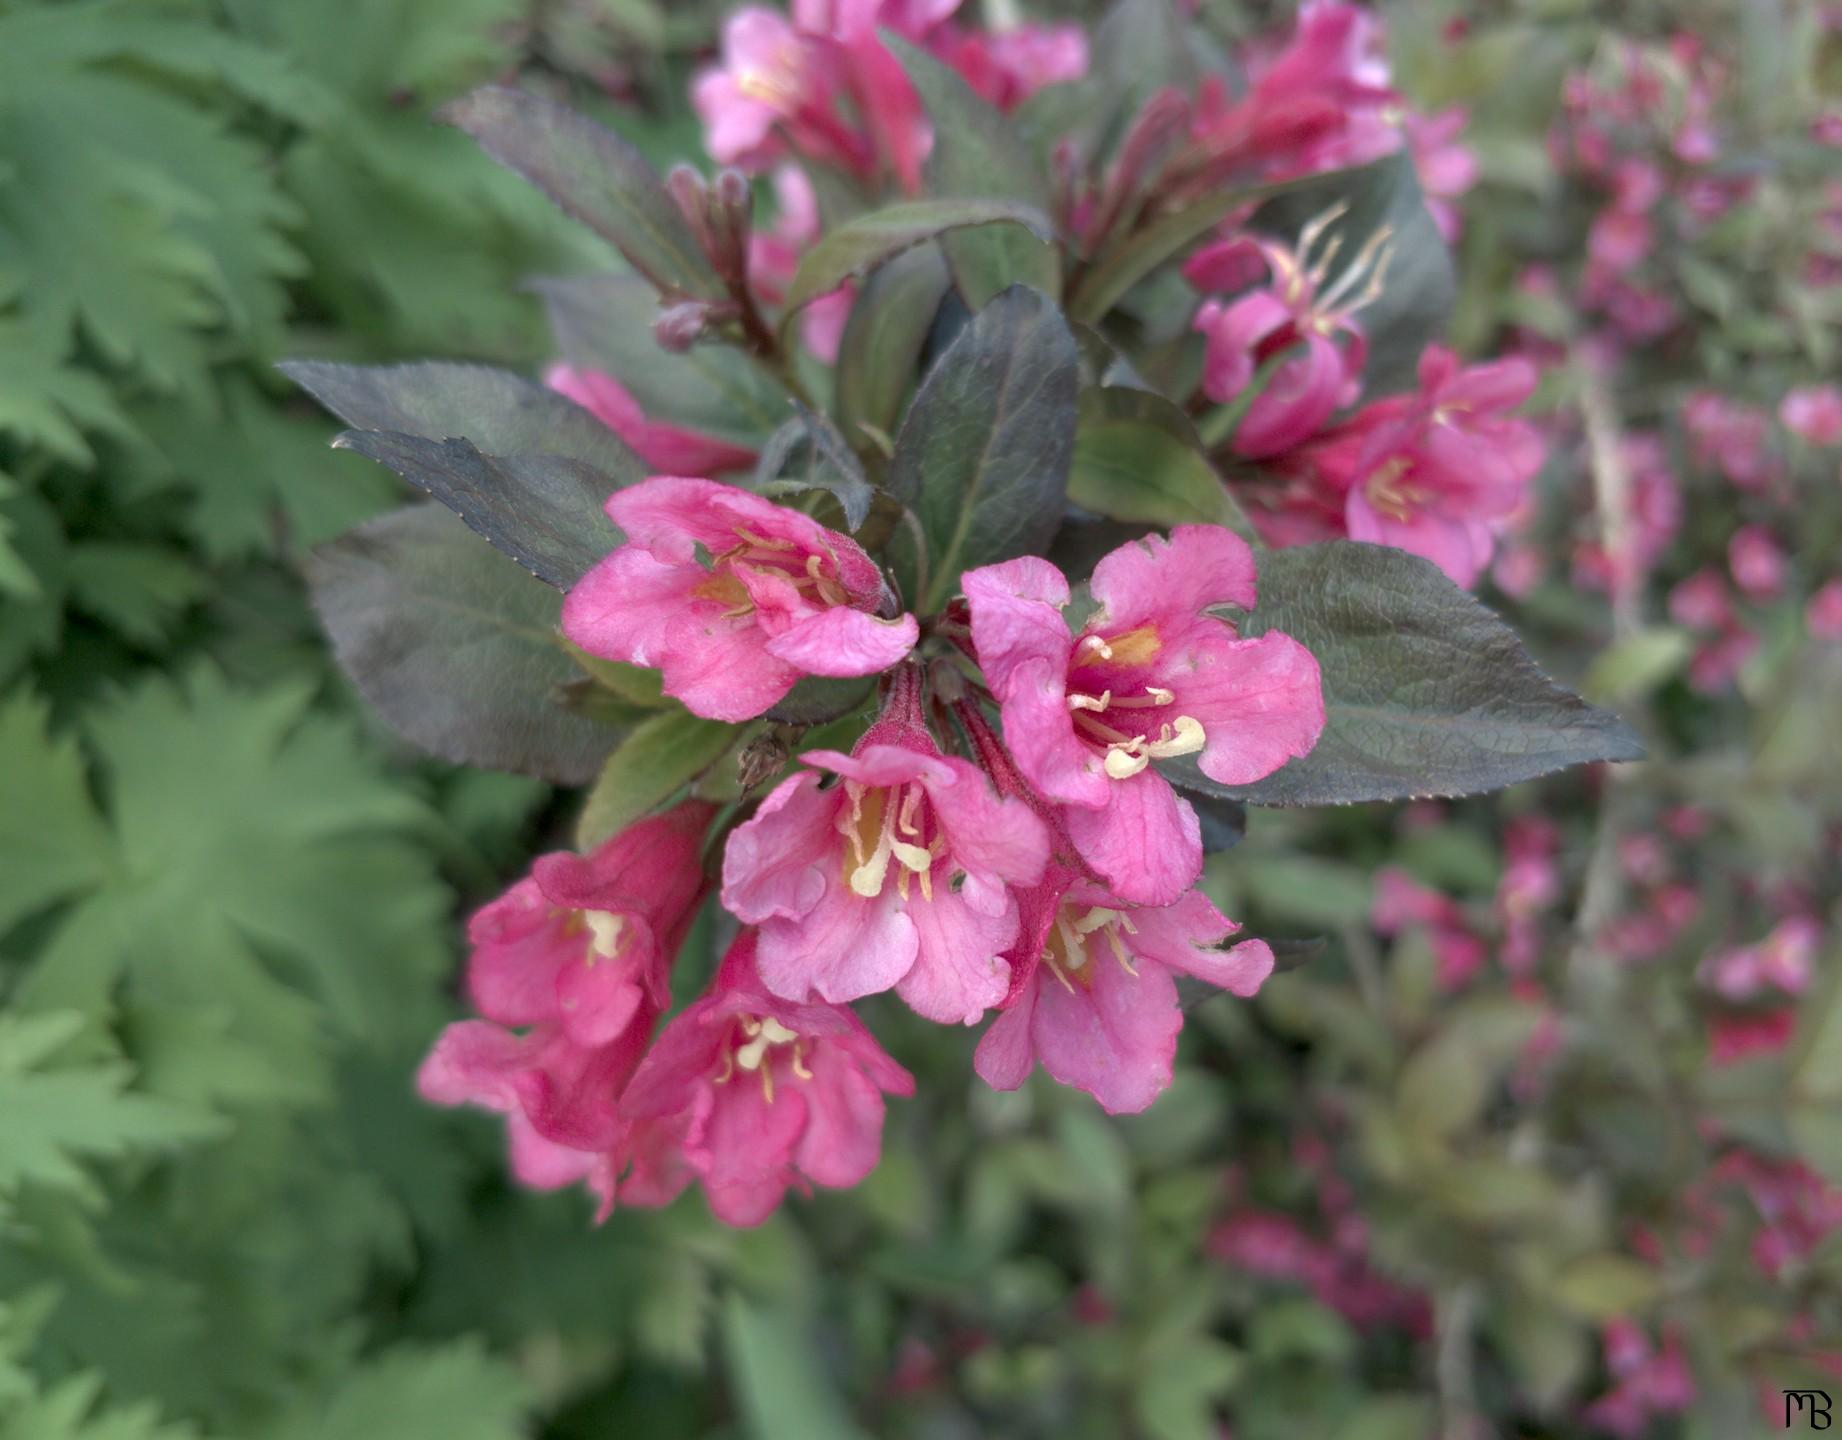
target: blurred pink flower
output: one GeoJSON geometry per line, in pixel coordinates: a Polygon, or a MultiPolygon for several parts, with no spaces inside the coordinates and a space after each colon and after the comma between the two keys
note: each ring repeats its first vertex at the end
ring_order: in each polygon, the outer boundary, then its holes
{"type": "Polygon", "coordinates": [[[1828,582],[1817,591],[1808,604],[1805,614],[1806,627],[1813,638],[1831,642],[1842,641],[1842,578],[1828,582]]]}
{"type": "Polygon", "coordinates": [[[1735,531],[1728,545],[1729,569],[1735,584],[1749,599],[1762,602],[1774,599],[1784,591],[1788,562],[1784,551],[1769,529],[1760,525],[1745,525],[1735,531]]]}
{"type": "Polygon", "coordinates": [[[932,52],[964,77],[974,92],[998,108],[1009,111],[1048,85],[1078,80],[1087,74],[1089,63],[1088,35],[1079,24],[1024,24],[1005,29],[984,32],[949,24],[937,28],[928,42],[932,52]]]}
{"type": "Polygon", "coordinates": [[[556,364],[544,373],[545,384],[590,412],[611,429],[654,471],[703,477],[752,468],[757,458],[754,450],[691,429],[648,419],[637,401],[617,380],[601,371],[556,364]]]}
{"type": "Polygon", "coordinates": [[[1842,389],[1832,385],[1814,385],[1791,390],[1782,398],[1778,415],[1786,428],[1813,446],[1826,447],[1842,445],[1842,389]]]}

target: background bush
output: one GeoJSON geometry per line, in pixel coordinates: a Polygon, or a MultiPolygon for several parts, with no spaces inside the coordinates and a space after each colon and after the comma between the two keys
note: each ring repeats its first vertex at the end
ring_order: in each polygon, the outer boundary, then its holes
{"type": "MultiPolygon", "coordinates": [[[[493,1123],[421,1105],[408,1078],[451,1007],[457,918],[567,830],[543,786],[415,761],[363,714],[332,671],[296,574],[306,549],[399,498],[385,471],[327,450],[328,422],[271,371],[278,357],[544,359],[546,339],[524,279],[606,261],[430,110],[480,81],[511,76],[607,114],[662,162],[696,151],[682,91],[717,7],[616,0],[243,0],[0,4],[0,994],[0,1434],[5,1440],[676,1435],[1205,1435],[1456,1436],[1480,1414],[1530,1434],[1604,1434],[1587,1403],[1619,1382],[1599,1327],[1624,1320],[1692,1355],[1697,1402],[1657,1427],[1711,1438],[1755,1433],[1761,1390],[1820,1382],[1842,1344],[1841,1257],[1825,1232],[1774,1274],[1750,1247],[1776,1217],[1711,1179],[1734,1150],[1842,1176],[1842,1000],[1823,966],[1783,1045],[1737,1065],[1709,1065],[1711,1019],[1696,967],[1794,908],[1834,921],[1842,792],[1842,650],[1809,639],[1798,605],[1838,564],[1842,509],[1834,462],[1776,435],[1787,495],[1736,492],[1683,423],[1697,389],[1763,408],[1837,364],[1838,289],[1811,281],[1800,245],[1835,159],[1806,129],[1842,66],[1816,5],[1630,5],[1618,23],[1644,44],[1692,31],[1729,64],[1730,167],[1757,184],[1727,221],[1664,235],[1645,282],[1683,308],[1674,331],[1605,365],[1577,279],[1604,193],[1550,144],[1567,77],[1623,63],[1598,8],[1559,0],[1401,6],[1391,18],[1398,71],[1422,106],[1468,103],[1486,179],[1467,205],[1459,341],[1480,348],[1513,330],[1551,362],[1543,401],[1559,443],[1525,545],[1547,576],[1509,604],[1558,672],[1641,719],[1658,758],[1636,775],[1564,779],[1481,802],[1256,817],[1246,842],[1211,868],[1218,899],[1257,932],[1330,938],[1253,1006],[1201,1005],[1173,1092],[1146,1116],[1110,1122],[1084,1096],[1041,1085],[1000,1097],[969,1078],[970,1042],[885,1008],[875,1023],[923,1083],[891,1116],[885,1163],[860,1191],[795,1203],[756,1232],[723,1230],[694,1198],[591,1231],[583,1199],[509,1190],[493,1123]],[[1615,457],[1640,433],[1661,445],[1686,517],[1646,586],[1614,605],[1573,580],[1615,457]],[[1778,529],[1794,580],[1745,616],[1760,644],[1727,687],[1692,684],[1698,634],[1668,616],[1668,588],[1726,554],[1741,520],[1778,529]],[[1516,921],[1504,864],[1532,843],[1554,857],[1560,890],[1536,907],[1537,994],[1497,963],[1516,921]],[[1377,873],[1389,866],[1448,897],[1447,918],[1384,938],[1371,923],[1377,873]],[[1699,914],[1637,965],[1614,922],[1651,917],[1665,882],[1695,889],[1699,914]],[[1699,1186],[1730,1219],[1691,1246],[1682,1209],[1699,1186]],[[1488,957],[1466,985],[1441,968],[1463,933],[1488,957]]],[[[1259,29],[1262,8],[1206,4],[1225,37],[1259,29]]]]}

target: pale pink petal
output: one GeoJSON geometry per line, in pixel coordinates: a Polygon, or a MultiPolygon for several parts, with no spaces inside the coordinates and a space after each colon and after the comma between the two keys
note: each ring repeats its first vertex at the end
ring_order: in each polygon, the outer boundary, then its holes
{"type": "Polygon", "coordinates": [[[969,602],[974,644],[982,671],[1000,702],[1012,686],[1014,671],[1030,662],[1045,662],[1058,672],[1066,667],[1072,640],[1061,612],[1071,597],[1065,576],[1051,563],[1036,557],[1024,557],[966,572],[961,579],[962,592],[969,602]]]}
{"type": "Polygon", "coordinates": [[[1050,840],[1046,827],[1025,801],[1014,797],[1000,798],[980,771],[968,762],[946,758],[944,775],[922,780],[930,801],[948,836],[952,862],[975,874],[995,876],[1013,885],[1026,886],[1037,883],[1048,860],[1050,840]]]}
{"type": "Polygon", "coordinates": [[[767,643],[768,653],[810,675],[852,677],[876,674],[900,662],[913,648],[918,638],[918,623],[912,615],[905,614],[896,620],[885,620],[851,607],[837,606],[810,615],[767,643]]]}
{"type": "Polygon", "coordinates": [[[1066,701],[1066,660],[1053,666],[1046,662],[1029,662],[1011,671],[1009,690],[1001,699],[1001,723],[1006,746],[1025,777],[1045,798],[1065,804],[1092,809],[1108,804],[1110,785],[1101,757],[1093,748],[1082,743],[1074,731],[1066,701]]]}
{"type": "Polygon", "coordinates": [[[840,871],[827,877],[825,894],[811,912],[801,921],[770,921],[761,927],[756,959],[761,981],[774,994],[800,1003],[814,996],[839,1005],[893,988],[914,966],[920,945],[915,922],[901,904],[893,882],[876,898],[862,898],[849,889],[840,871]]]}
{"type": "Polygon", "coordinates": [[[703,576],[693,563],[686,565],[662,563],[638,545],[619,547],[592,567],[565,595],[560,626],[567,639],[591,654],[651,668],[659,667],[668,651],[671,629],[688,607],[698,603],[691,593],[703,576]]]}
{"type": "Polygon", "coordinates": [[[839,797],[819,790],[822,776],[807,770],[786,779],[762,801],[754,816],[731,833],[725,846],[721,897],[724,907],[746,924],[758,924],[771,919],[799,920],[815,909],[828,888],[827,867],[841,864],[840,836],[834,826],[839,797]]]}

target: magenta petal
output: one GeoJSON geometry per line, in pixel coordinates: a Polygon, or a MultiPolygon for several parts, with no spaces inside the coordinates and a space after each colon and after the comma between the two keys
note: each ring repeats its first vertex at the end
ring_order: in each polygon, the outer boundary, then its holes
{"type": "Polygon", "coordinates": [[[1286,634],[1273,632],[1247,640],[1211,637],[1196,646],[1190,657],[1197,668],[1182,675],[1178,706],[1203,724],[1206,740],[1198,764],[1207,777],[1227,785],[1249,784],[1270,774],[1291,759],[1310,753],[1323,729],[1325,717],[1318,663],[1308,650],[1286,634]]]}
{"type": "Polygon", "coordinates": [[[690,593],[702,575],[695,567],[661,563],[643,548],[630,545],[619,548],[598,562],[567,592],[562,609],[561,627],[568,640],[592,654],[650,668],[659,666],[667,653],[671,628],[687,608],[697,603],[690,593]]]}
{"type": "Polygon", "coordinates": [[[1109,1114],[1142,1112],[1169,1084],[1182,1016],[1174,983],[1163,967],[1147,963],[1135,977],[1109,959],[1095,960],[1084,984],[1068,987],[1046,971],[1039,979],[1033,1028],[1037,1053],[1052,1077],[1092,1094],[1109,1114]]]}
{"type": "Polygon", "coordinates": [[[974,1070],[993,1089],[1008,1091],[1018,1089],[1026,1081],[1035,1061],[1032,1027],[1037,988],[1032,984],[1021,992],[1011,1006],[997,1015],[980,1039],[974,1054],[974,1070]]]}
{"type": "Polygon", "coordinates": [[[1251,550],[1245,541],[1219,525],[1184,525],[1172,529],[1168,540],[1154,534],[1119,547],[1098,561],[1089,588],[1104,609],[1088,623],[1087,630],[1109,633],[1163,620],[1174,628],[1186,627],[1207,608],[1224,604],[1252,610],[1256,599],[1256,571],[1251,550]]]}
{"type": "Polygon", "coordinates": [[[837,1005],[893,988],[915,965],[919,942],[915,923],[899,901],[893,883],[878,897],[867,899],[850,892],[840,875],[828,877],[826,894],[809,916],[799,922],[772,921],[762,925],[756,961],[762,983],[774,994],[800,1003],[815,995],[837,1005]]]}
{"type": "Polygon", "coordinates": [[[974,874],[994,876],[1018,887],[1036,884],[1049,857],[1050,837],[1043,823],[1024,799],[998,796],[981,771],[966,761],[950,758],[937,762],[947,770],[944,776],[923,780],[929,799],[947,834],[952,863],[974,874]]]}
{"type": "Polygon", "coordinates": [[[523,1026],[554,1018],[558,969],[578,958],[587,944],[583,934],[565,935],[563,920],[534,878],[526,877],[472,916],[467,930],[472,949],[466,972],[468,992],[475,1009],[486,1019],[509,1026],[523,1026]]]}
{"type": "Polygon", "coordinates": [[[1416,554],[1438,566],[1456,584],[1467,589],[1474,585],[1483,565],[1471,526],[1462,520],[1449,520],[1422,510],[1406,520],[1397,520],[1375,511],[1360,488],[1351,491],[1346,503],[1346,521],[1351,539],[1390,546],[1416,554]]]}
{"type": "Polygon", "coordinates": [[[874,675],[902,661],[918,640],[918,622],[908,613],[895,620],[884,620],[862,611],[838,605],[796,622],[792,627],[766,644],[767,652],[807,674],[837,677],[874,675]]]}
{"type": "Polygon", "coordinates": [[[772,1102],[755,1076],[740,1073],[718,1092],[703,1131],[687,1149],[694,1167],[698,1170],[713,1212],[725,1223],[745,1227],[760,1223],[779,1204],[792,1173],[792,1156],[808,1121],[808,1105],[800,1090],[777,1085],[772,1102]]]}
{"type": "Polygon", "coordinates": [[[750,619],[722,619],[716,607],[707,604],[683,611],[674,621],[668,640],[668,650],[659,663],[662,689],[700,717],[736,724],[757,717],[783,698],[799,679],[799,671],[767,652],[759,627],[750,619]]]}
{"type": "Polygon", "coordinates": [[[1025,777],[1044,797],[1061,803],[1093,809],[1107,804],[1110,782],[1097,752],[1077,739],[1066,703],[1065,661],[1053,668],[1042,662],[1030,662],[1013,671],[1009,693],[1001,697],[1001,720],[1005,744],[1025,777]]]}
{"type": "Polygon", "coordinates": [[[1108,805],[1099,811],[1067,806],[1060,813],[1075,849],[1120,899],[1143,905],[1165,905],[1174,902],[1194,883],[1202,864],[1200,824],[1193,810],[1156,771],[1147,770],[1129,779],[1109,782],[1108,805]]]}
{"type": "Polygon", "coordinates": [[[471,1103],[502,1112],[513,1107],[515,1099],[510,1081],[530,1060],[534,1047],[525,1039],[486,1021],[464,1021],[446,1027],[416,1073],[417,1092],[430,1103],[451,1106],[471,1103]]]}
{"type": "Polygon", "coordinates": [[[970,606],[974,645],[986,680],[1001,701],[1012,686],[1015,670],[1031,662],[1044,662],[1057,671],[1065,669],[1073,642],[1062,613],[1071,595],[1064,575],[1049,562],[1035,557],[1025,557],[967,572],[961,578],[962,591],[970,606]]]}
{"type": "Polygon", "coordinates": [[[809,1064],[813,1077],[802,1086],[807,1105],[807,1123],[795,1156],[798,1170],[816,1184],[836,1188],[855,1186],[874,1169],[880,1157],[885,1104],[877,1087],[856,1067],[848,1053],[830,1044],[815,1046],[809,1064]]]}
{"type": "Polygon", "coordinates": [[[834,826],[838,796],[818,790],[822,776],[807,770],[786,779],[762,801],[754,817],[731,833],[725,847],[721,897],[723,905],[747,925],[775,919],[799,920],[811,912],[827,892],[827,868],[841,865],[840,837],[834,826]]]}
{"type": "Polygon", "coordinates": [[[559,1189],[585,1179],[595,1170],[602,1158],[599,1154],[558,1144],[542,1137],[520,1111],[513,1110],[507,1121],[510,1167],[514,1179],[526,1187],[541,1190],[559,1189]]]}
{"type": "Polygon", "coordinates": [[[1261,940],[1248,940],[1226,950],[1192,950],[1183,969],[1196,978],[1217,986],[1243,998],[1252,997],[1272,974],[1275,960],[1268,944],[1261,940]]]}
{"type": "Polygon", "coordinates": [[[985,913],[971,898],[981,882],[969,879],[959,894],[938,887],[931,902],[912,897],[907,910],[918,940],[914,964],[895,986],[898,996],[922,1017],[942,1023],[973,1023],[1003,999],[1009,988],[1009,966],[1000,956],[1017,934],[1017,911],[1000,884],[990,887],[997,902],[996,913],[985,913]]]}
{"type": "Polygon", "coordinates": [[[565,1033],[574,1044],[590,1048],[611,1043],[626,1030],[646,997],[641,983],[651,966],[654,945],[648,933],[626,935],[622,954],[612,959],[590,954],[562,968],[556,979],[556,1002],[565,1033]]]}

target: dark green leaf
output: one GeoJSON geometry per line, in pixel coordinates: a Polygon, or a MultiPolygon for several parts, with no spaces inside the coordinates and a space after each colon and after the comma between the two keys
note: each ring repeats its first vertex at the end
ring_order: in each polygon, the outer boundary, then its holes
{"type": "Polygon", "coordinates": [[[394,432],[434,440],[464,437],[488,455],[537,453],[569,457],[605,473],[617,484],[644,476],[643,466],[616,434],[582,408],[548,388],[507,371],[484,366],[435,362],[373,367],[290,360],[276,367],[354,430],[394,432]]]}
{"type": "MultiPolygon", "coordinates": [[[[936,194],[1017,199],[1046,212],[1049,200],[1044,173],[1011,122],[970,88],[963,78],[931,56],[893,35],[884,40],[902,63],[932,122],[934,137],[927,168],[929,189],[936,194]]],[[[956,283],[967,303],[976,310],[1013,284],[1023,284],[1053,296],[1060,291],[1060,265],[1055,247],[1013,226],[993,226],[944,234],[940,239],[956,283]]]]}
{"type": "MultiPolygon", "coordinates": [[[[1451,257],[1423,199],[1410,154],[1404,152],[1352,170],[1313,177],[1266,202],[1254,216],[1250,227],[1293,241],[1306,223],[1340,203],[1349,207],[1326,234],[1343,237],[1325,284],[1334,285],[1373,237],[1386,228],[1393,246],[1380,296],[1357,313],[1370,344],[1364,368],[1364,390],[1367,395],[1413,388],[1423,346],[1444,334],[1455,302],[1456,284],[1451,257]]],[[[1359,293],[1367,279],[1355,283],[1352,293],[1359,293]]]]}
{"type": "Polygon", "coordinates": [[[681,709],[658,713],[635,727],[610,755],[589,793],[575,832],[578,848],[588,851],[663,804],[679,789],[714,764],[743,736],[743,728],[696,717],[681,709]]]}
{"type": "Polygon", "coordinates": [[[1151,223],[1098,261],[1074,291],[1067,304],[1071,319],[1088,324],[1097,323],[1137,284],[1214,229],[1225,218],[1263,192],[1265,188],[1220,192],[1151,223]]]}
{"type": "Polygon", "coordinates": [[[844,514],[846,528],[854,533],[863,525],[876,494],[859,461],[828,418],[795,402],[796,416],[772,437],[762,452],[755,476],[755,489],[770,494],[818,490],[833,495],[844,514]],[[798,467],[795,475],[784,474],[790,460],[798,467]]]}
{"type": "Polygon", "coordinates": [[[334,442],[385,465],[460,515],[470,527],[546,582],[565,589],[618,541],[618,534],[601,509],[610,491],[645,477],[644,466],[608,428],[562,396],[510,373],[484,367],[432,363],[376,368],[291,361],[279,368],[355,428],[334,442]]]}
{"type": "Polygon", "coordinates": [[[1061,521],[1076,426],[1078,354],[1057,307],[1037,293],[1020,287],[1007,291],[978,314],[935,365],[918,392],[900,433],[887,487],[916,513],[927,544],[927,582],[920,606],[922,613],[936,612],[956,591],[962,570],[1046,549],[1061,521]]]}
{"type": "Polygon", "coordinates": [[[555,455],[484,456],[465,438],[437,441],[392,432],[346,431],[334,443],[387,466],[459,515],[472,530],[547,584],[565,591],[620,542],[619,533],[601,508],[611,488],[605,476],[578,461],[555,455]]]}
{"type": "Polygon", "coordinates": [[[785,1305],[768,1307],[731,1292],[722,1307],[722,1330],[729,1371],[739,1395],[747,1433],[751,1440],[861,1440],[864,1432],[854,1425],[822,1366],[817,1345],[802,1315],[785,1305]]]}
{"type": "Polygon", "coordinates": [[[552,703],[551,692],[579,676],[556,632],[561,597],[484,544],[440,507],[419,504],[379,517],[316,551],[307,568],[312,596],[340,663],[366,698],[392,726],[429,752],[448,761],[531,774],[562,784],[580,784],[594,775],[613,738],[609,731],[552,703]]]}
{"type": "Polygon", "coordinates": [[[1239,627],[1245,636],[1280,630],[1310,648],[1321,666],[1328,725],[1313,752],[1249,787],[1221,787],[1162,763],[1172,782],[1266,805],[1314,805],[1471,794],[1500,788],[1575,764],[1642,759],[1644,747],[1625,722],[1553,683],[1536,665],[1508,626],[1429,562],[1390,547],[1342,541],[1258,553],[1259,603],[1239,627]]]}
{"type": "Polygon", "coordinates": [[[650,329],[658,308],[652,288],[642,279],[626,274],[610,273],[566,278],[543,278],[530,283],[545,303],[551,328],[564,357],[571,366],[607,373],[631,393],[649,419],[672,423],[744,445],[757,446],[787,417],[787,398],[781,385],[739,350],[719,345],[697,345],[678,355],[659,348],[650,329]]]}
{"type": "Polygon", "coordinates": [[[555,102],[505,87],[487,85],[444,107],[440,117],[469,134],[494,158],[538,187],[566,212],[609,242],[640,272],[666,293],[715,300],[726,292],[656,172],[633,146],[599,125],[555,102]]]}
{"type": "Polygon", "coordinates": [[[803,258],[788,293],[783,314],[783,326],[801,307],[855,279],[859,279],[904,251],[952,231],[978,226],[1001,224],[1022,226],[1046,244],[1054,241],[1053,227],[1039,209],[1010,199],[944,198],[903,202],[861,215],[828,232],[803,258]]]}
{"type": "Polygon", "coordinates": [[[836,376],[836,405],[839,427],[858,449],[875,442],[875,435],[892,436],[900,419],[902,405],[916,379],[917,366],[950,281],[939,246],[923,243],[883,265],[867,280],[852,307],[840,345],[836,376]]]}
{"type": "Polygon", "coordinates": [[[1183,412],[1162,396],[1146,390],[1110,387],[1082,392],[1068,498],[1086,510],[1118,520],[1169,526],[1184,523],[1220,523],[1251,539],[1251,528],[1198,446],[1193,426],[1183,412]]]}

